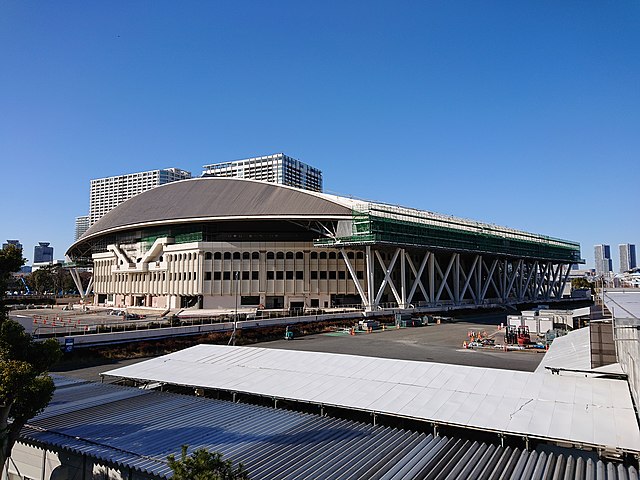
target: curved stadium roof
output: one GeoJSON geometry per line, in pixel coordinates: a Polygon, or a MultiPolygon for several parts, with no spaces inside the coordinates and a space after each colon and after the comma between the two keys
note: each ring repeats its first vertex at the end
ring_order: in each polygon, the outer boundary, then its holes
{"type": "Polygon", "coordinates": [[[315,192],[277,184],[247,179],[216,177],[202,177],[165,184],[132,197],[106,214],[69,248],[68,255],[74,250],[90,248],[91,241],[106,235],[136,229],[202,222],[260,220],[353,220],[355,230],[350,236],[338,238],[341,244],[369,242],[398,243],[434,248],[459,249],[575,262],[580,263],[579,244],[568,241],[484,223],[418,210],[315,192]],[[354,212],[358,212],[365,224],[356,226],[354,212]],[[414,233],[407,234],[407,227],[414,233]]]}
{"type": "Polygon", "coordinates": [[[277,184],[244,179],[217,177],[205,177],[174,182],[146,191],[124,202],[106,214],[97,222],[77,241],[69,249],[89,239],[108,233],[142,227],[199,221],[227,219],[291,218],[310,219],[350,217],[352,206],[349,199],[298,189],[277,184]]]}

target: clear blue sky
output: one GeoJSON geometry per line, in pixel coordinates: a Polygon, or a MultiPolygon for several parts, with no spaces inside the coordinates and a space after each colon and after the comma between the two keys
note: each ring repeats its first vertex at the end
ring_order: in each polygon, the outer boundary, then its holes
{"type": "Polygon", "coordinates": [[[617,243],[640,243],[639,184],[640,168],[640,1],[362,1],[237,1],[29,2],[6,0],[0,3],[0,240],[20,238],[30,260],[37,241],[50,241],[60,259],[73,240],[74,217],[88,213],[89,182],[92,178],[174,166],[200,174],[203,164],[283,151],[322,170],[327,191],[451,214],[581,242],[583,256],[592,265],[594,243],[609,243],[617,253],[617,243]]]}

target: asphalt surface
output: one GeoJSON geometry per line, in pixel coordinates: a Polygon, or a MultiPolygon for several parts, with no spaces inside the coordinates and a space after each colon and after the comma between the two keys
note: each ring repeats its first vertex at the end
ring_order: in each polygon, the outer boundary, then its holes
{"type": "Polygon", "coordinates": [[[502,344],[504,339],[503,330],[498,330],[497,326],[505,319],[503,315],[485,315],[465,319],[459,322],[410,328],[379,330],[369,333],[360,332],[353,336],[347,333],[337,334],[322,334],[300,337],[290,341],[281,340],[253,345],[255,347],[274,348],[335,353],[431,362],[525,371],[535,371],[543,356],[545,350],[510,351],[506,352],[500,349],[464,349],[461,344],[468,339],[469,331],[484,331],[495,339],[497,343],[502,344]]]}

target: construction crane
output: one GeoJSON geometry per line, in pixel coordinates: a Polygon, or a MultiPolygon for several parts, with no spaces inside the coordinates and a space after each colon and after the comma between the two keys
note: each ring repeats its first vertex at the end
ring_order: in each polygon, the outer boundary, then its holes
{"type": "Polygon", "coordinates": [[[29,295],[31,295],[32,292],[30,290],[23,276],[19,277],[23,284],[26,290],[26,294],[29,295]]]}

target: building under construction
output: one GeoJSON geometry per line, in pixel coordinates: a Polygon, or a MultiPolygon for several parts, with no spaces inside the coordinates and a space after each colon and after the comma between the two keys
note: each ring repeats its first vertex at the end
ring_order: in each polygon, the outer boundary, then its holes
{"type": "Polygon", "coordinates": [[[241,308],[290,309],[315,309],[357,306],[370,313],[388,308],[452,309],[554,301],[560,299],[572,264],[581,263],[579,243],[429,212],[337,196],[264,182],[233,178],[208,177],[174,182],[139,194],[106,214],[69,248],[68,255],[73,259],[89,259],[93,265],[95,302],[106,305],[154,307],[160,309],[185,308],[225,309],[239,303],[241,308]]]}

